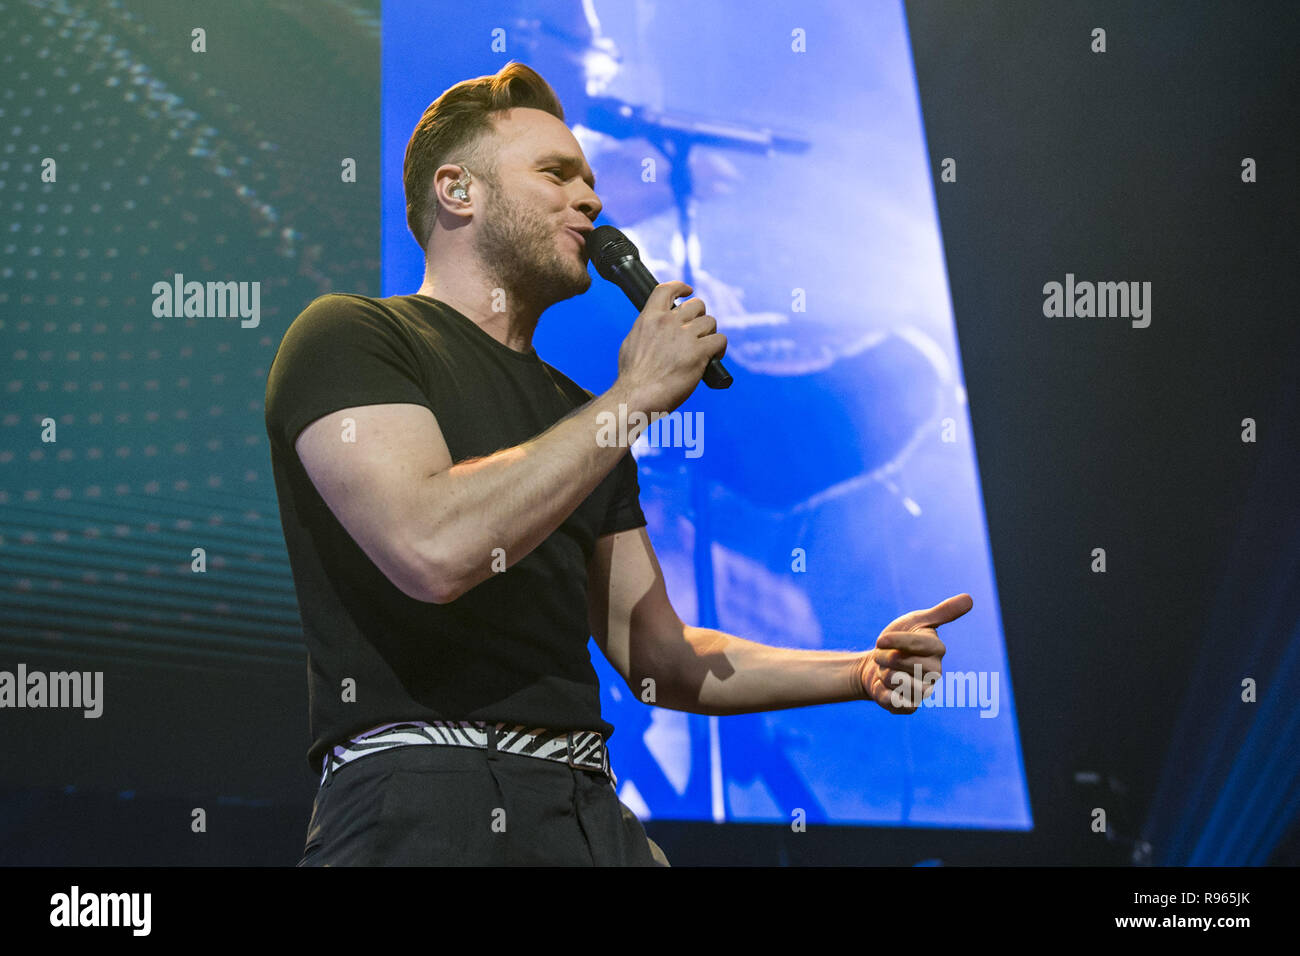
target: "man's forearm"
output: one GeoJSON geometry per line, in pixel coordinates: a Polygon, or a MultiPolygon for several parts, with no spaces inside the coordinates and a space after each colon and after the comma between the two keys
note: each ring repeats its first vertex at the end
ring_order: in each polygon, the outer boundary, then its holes
{"type": "Polygon", "coordinates": [[[609,390],[573,412],[531,440],[488,456],[465,461],[425,479],[421,494],[428,505],[421,512],[430,516],[430,527],[421,530],[419,548],[436,579],[433,590],[449,601],[490,577],[495,572],[494,561],[500,548],[506,567],[512,566],[538,546],[585,500],[622,457],[644,428],[628,426],[626,445],[599,442],[602,412],[618,417],[639,401],[629,389],[617,382],[609,390]]]}
{"type": "Polygon", "coordinates": [[[653,702],[669,709],[712,715],[748,713],[865,699],[861,678],[866,652],[825,651],[779,648],[748,641],[722,631],[686,626],[683,633],[690,649],[653,702]]]}

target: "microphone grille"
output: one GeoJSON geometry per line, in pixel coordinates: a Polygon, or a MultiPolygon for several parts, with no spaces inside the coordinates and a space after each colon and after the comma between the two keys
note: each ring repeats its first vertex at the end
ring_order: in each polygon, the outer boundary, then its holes
{"type": "Polygon", "coordinates": [[[617,262],[628,257],[639,260],[639,253],[635,245],[618,229],[610,225],[599,225],[589,235],[587,244],[590,258],[601,275],[608,279],[608,273],[617,262]]]}

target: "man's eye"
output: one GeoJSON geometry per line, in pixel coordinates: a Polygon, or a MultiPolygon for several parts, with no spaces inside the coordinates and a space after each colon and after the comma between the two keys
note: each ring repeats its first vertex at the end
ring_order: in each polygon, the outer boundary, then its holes
{"type": "Polygon", "coordinates": [[[554,173],[558,178],[562,178],[562,171],[559,167],[555,167],[544,170],[545,172],[554,173]]]}

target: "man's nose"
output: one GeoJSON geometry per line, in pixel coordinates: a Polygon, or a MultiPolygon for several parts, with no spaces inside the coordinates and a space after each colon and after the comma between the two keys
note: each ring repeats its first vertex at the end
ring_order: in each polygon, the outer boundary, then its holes
{"type": "Polygon", "coordinates": [[[588,196],[581,198],[578,203],[578,206],[589,219],[595,219],[600,213],[603,207],[601,201],[595,192],[591,191],[588,196]]]}

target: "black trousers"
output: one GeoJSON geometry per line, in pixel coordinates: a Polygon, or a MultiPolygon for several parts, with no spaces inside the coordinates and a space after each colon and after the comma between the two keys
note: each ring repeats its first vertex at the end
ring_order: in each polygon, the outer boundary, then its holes
{"type": "Polygon", "coordinates": [[[465,865],[642,866],[669,865],[660,848],[649,839],[635,814],[620,801],[607,775],[533,757],[463,747],[410,745],[379,751],[349,763],[327,775],[315,798],[304,854],[297,866],[446,866],[465,865]]]}

